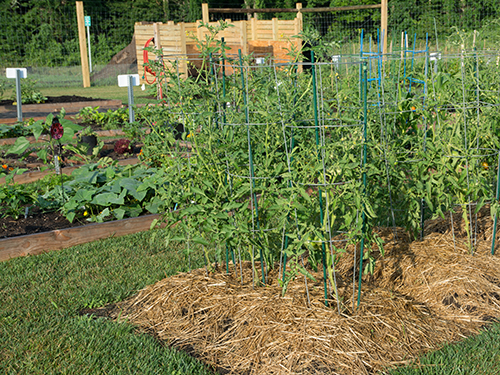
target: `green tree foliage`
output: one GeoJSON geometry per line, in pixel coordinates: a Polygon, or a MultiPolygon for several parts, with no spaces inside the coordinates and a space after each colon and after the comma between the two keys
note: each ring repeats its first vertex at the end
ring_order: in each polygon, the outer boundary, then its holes
{"type": "Polygon", "coordinates": [[[428,1],[416,0],[391,0],[389,3],[389,27],[391,30],[406,31],[418,34],[421,38],[427,33],[431,34],[435,32],[435,26],[438,34],[446,36],[450,33],[452,25],[465,30],[480,29],[487,22],[499,17],[498,1],[494,0],[469,1],[461,0],[432,0],[428,1]]]}
{"type": "MultiPolygon", "coordinates": [[[[17,65],[34,66],[67,66],[79,64],[79,56],[75,2],[71,0],[0,0],[0,67],[17,65]]],[[[93,63],[104,64],[131,41],[135,22],[145,21],[150,22],[192,22],[201,19],[201,4],[204,0],[83,0],[85,13],[92,18],[91,42],[97,47],[93,49],[93,63]]],[[[484,33],[492,33],[493,27],[487,27],[500,18],[500,10],[497,0],[466,1],[462,0],[390,0],[389,5],[389,31],[395,32],[406,31],[417,34],[419,38],[424,38],[426,33],[433,35],[435,30],[441,39],[457,31],[453,27],[467,31],[476,29],[484,33]]],[[[304,13],[304,27],[318,38],[337,43],[343,43],[358,39],[361,28],[368,35],[376,37],[380,22],[380,9],[369,9],[344,12],[304,13]]],[[[220,5],[241,8],[295,8],[295,0],[240,0],[220,5]]],[[[302,0],[303,8],[332,7],[380,3],[380,0],[302,0]]],[[[276,16],[282,19],[293,19],[296,13],[259,14],[259,19],[269,19],[276,16]]],[[[209,7],[217,7],[222,3],[209,0],[209,7]]]]}
{"type": "MultiPolygon", "coordinates": [[[[75,1],[43,0],[0,0],[0,66],[4,67],[19,64],[30,66],[67,66],[79,64],[79,48],[75,1]]],[[[92,21],[91,31],[91,41],[95,47],[93,51],[93,63],[106,64],[113,55],[130,43],[134,30],[134,22],[165,22],[171,20],[178,22],[193,22],[201,18],[201,0],[111,0],[105,1],[83,0],[85,15],[90,16],[92,21]]]]}

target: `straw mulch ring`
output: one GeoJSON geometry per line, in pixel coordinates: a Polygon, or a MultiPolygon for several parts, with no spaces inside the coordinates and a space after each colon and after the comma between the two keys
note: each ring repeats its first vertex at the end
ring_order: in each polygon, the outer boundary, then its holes
{"type": "Polygon", "coordinates": [[[304,277],[299,276],[291,282],[285,297],[277,284],[278,270],[271,271],[268,278],[269,286],[252,288],[251,264],[244,263],[243,286],[234,274],[227,275],[223,271],[207,274],[204,269],[167,278],[142,290],[135,296],[117,305],[112,315],[137,325],[173,346],[191,351],[210,366],[236,374],[372,374],[386,367],[408,363],[424,352],[436,349],[445,342],[457,341],[477,332],[487,323],[500,317],[500,259],[479,248],[473,256],[464,250],[463,239],[455,233],[455,243],[444,222],[430,222],[423,242],[409,242],[400,229],[395,242],[393,229],[379,231],[385,242],[385,256],[378,259],[374,274],[364,276],[361,303],[357,312],[352,314],[354,248],[348,248],[337,264],[337,280],[342,314],[338,314],[336,302],[331,294],[330,307],[325,307],[321,272],[313,273],[316,281],[307,280],[311,303],[308,307],[304,277]]]}

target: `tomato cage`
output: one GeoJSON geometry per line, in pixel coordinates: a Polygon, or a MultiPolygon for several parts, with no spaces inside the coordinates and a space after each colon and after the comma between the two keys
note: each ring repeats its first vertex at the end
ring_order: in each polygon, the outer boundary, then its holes
{"type": "MultiPolygon", "coordinates": [[[[172,195],[171,206],[176,206],[175,215],[181,216],[188,240],[206,247],[215,245],[217,263],[225,262],[226,270],[242,276],[242,261],[251,260],[253,285],[267,285],[269,269],[279,268],[279,281],[285,291],[289,281],[303,273],[306,287],[310,270],[322,272],[325,304],[336,305],[339,312],[346,308],[341,306],[337,288],[335,265],[347,245],[356,247],[353,276],[356,284],[360,270],[365,269],[364,241],[372,241],[366,211],[371,209],[366,196],[364,166],[366,162],[366,111],[367,63],[300,62],[292,63],[281,60],[243,56],[239,54],[209,54],[205,69],[190,77],[183,77],[177,68],[182,59],[169,60],[170,69],[164,68],[162,112],[170,124],[182,122],[185,132],[182,140],[165,139],[169,160],[161,162],[173,173],[171,181],[177,196],[172,195]],[[361,91],[358,75],[360,68],[363,74],[361,91]]],[[[214,262],[207,252],[204,257],[208,267],[214,262]]],[[[354,287],[353,304],[359,298],[354,287]]]]}
{"type": "Polygon", "coordinates": [[[405,50],[392,54],[363,54],[356,60],[353,56],[315,61],[314,50],[309,61],[288,61],[226,53],[222,45],[202,56],[196,74],[180,73],[178,67],[187,60],[182,56],[170,56],[157,77],[163,94],[162,101],[154,109],[162,119],[151,128],[161,138],[158,162],[170,176],[169,220],[179,221],[186,235],[174,239],[187,242],[187,258],[193,243],[203,246],[206,270],[220,263],[243,282],[245,266],[251,267],[251,282],[255,286],[278,282],[285,292],[290,281],[303,276],[308,304],[310,286],[323,289],[323,303],[343,313],[359,305],[363,275],[374,272],[376,259],[383,255],[384,249],[379,233],[385,229],[392,231],[392,242],[422,239],[433,231],[452,231],[457,247],[467,245],[471,252],[488,244],[494,253],[496,224],[485,234],[485,210],[490,207],[495,222],[498,197],[498,140],[495,109],[498,104],[497,63],[493,55],[473,51],[451,56],[432,54],[428,48],[405,50]],[[345,268],[345,257],[350,257],[351,293],[346,285],[344,271],[341,291],[337,275],[339,265],[345,268]],[[177,128],[177,137],[161,132],[157,126],[177,128]],[[269,274],[277,268],[279,276],[272,281],[269,274]]]}
{"type": "MultiPolygon", "coordinates": [[[[496,108],[498,104],[498,53],[487,51],[463,51],[459,54],[445,55],[438,52],[430,53],[426,47],[418,57],[413,51],[401,51],[403,59],[394,55],[385,57],[384,71],[376,85],[368,86],[369,118],[380,117],[380,130],[369,124],[368,129],[380,132],[372,139],[381,141],[368,149],[373,152],[369,165],[374,168],[373,174],[385,175],[385,183],[382,178],[372,191],[378,197],[377,204],[381,206],[377,215],[377,225],[404,228],[416,239],[422,239],[428,234],[437,230],[441,232],[452,231],[455,246],[466,247],[471,254],[478,248],[490,247],[491,253],[495,253],[496,221],[496,207],[498,199],[498,137],[496,108]],[[488,207],[495,225],[488,224],[488,207]],[[458,221],[459,230],[461,239],[455,239],[458,221]],[[404,61],[404,53],[409,53],[411,61],[404,61]],[[449,226],[442,223],[445,216],[449,219],[449,226]]],[[[397,239],[397,229],[393,236],[397,239]]]]}

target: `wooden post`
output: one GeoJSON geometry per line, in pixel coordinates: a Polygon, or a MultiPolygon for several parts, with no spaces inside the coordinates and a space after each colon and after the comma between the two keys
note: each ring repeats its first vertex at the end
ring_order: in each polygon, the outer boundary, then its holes
{"type": "MultiPolygon", "coordinates": [[[[157,50],[161,50],[161,42],[160,29],[160,25],[163,23],[159,22],[161,23],[155,23],[153,24],[154,34],[154,39],[155,49],[157,50]]],[[[157,57],[162,57],[160,56],[159,56],[157,57]]]]}
{"type": "Polygon", "coordinates": [[[387,48],[388,26],[388,0],[381,0],[381,35],[383,39],[383,55],[387,54],[387,48]]]}
{"type": "MultiPolygon", "coordinates": [[[[301,11],[302,7],[302,3],[296,3],[296,9],[298,10],[295,21],[296,23],[296,35],[300,35],[300,34],[303,30],[303,15],[301,11]]],[[[301,39],[297,39],[297,48],[300,52],[301,51],[302,43],[301,39]]],[[[300,63],[297,68],[297,72],[301,73],[303,71],[303,67],[300,63]]],[[[298,61],[302,61],[301,59],[298,61]]]]}
{"type": "Polygon", "coordinates": [[[257,19],[254,17],[252,17],[251,20],[251,40],[256,40],[257,19]]]}
{"type": "Polygon", "coordinates": [[[240,37],[242,49],[242,53],[245,55],[249,54],[248,53],[248,49],[247,30],[246,21],[240,21],[240,31],[241,37],[240,37]]]}
{"type": "Polygon", "coordinates": [[[81,60],[83,81],[83,88],[90,87],[89,63],[88,60],[87,48],[86,35],[84,21],[84,10],[82,1],[76,1],[77,22],[78,26],[79,42],[81,60]]]}
{"type": "Polygon", "coordinates": [[[209,23],[209,18],[208,3],[202,3],[202,17],[203,23],[209,23]]]}
{"type": "Polygon", "coordinates": [[[182,22],[178,24],[180,28],[180,43],[182,58],[182,62],[180,67],[182,73],[185,73],[185,78],[187,78],[188,74],[188,70],[187,66],[188,60],[187,52],[186,37],[185,24],[182,22]]]}
{"type": "Polygon", "coordinates": [[[198,27],[199,24],[197,24],[196,27],[197,37],[200,42],[203,38],[204,32],[203,34],[202,29],[206,30],[206,28],[205,27],[201,28],[203,27],[198,27]]]}
{"type": "Polygon", "coordinates": [[[296,3],[296,9],[298,10],[296,18],[298,21],[298,26],[299,32],[302,32],[303,30],[303,15],[301,11],[302,7],[302,3],[296,3]]]}
{"type": "Polygon", "coordinates": [[[406,49],[404,45],[404,32],[402,32],[401,35],[401,59],[403,58],[404,54],[404,50],[406,49]]]}
{"type": "Polygon", "coordinates": [[[272,32],[274,42],[279,40],[278,29],[278,19],[276,18],[272,18],[272,32]]]}
{"type": "MultiPolygon", "coordinates": [[[[154,38],[155,50],[160,51],[160,55],[156,55],[156,60],[163,61],[163,53],[161,45],[160,27],[161,23],[154,23],[153,26],[154,38]]],[[[158,75],[156,80],[157,86],[157,98],[158,100],[162,99],[161,82],[158,75]]]]}

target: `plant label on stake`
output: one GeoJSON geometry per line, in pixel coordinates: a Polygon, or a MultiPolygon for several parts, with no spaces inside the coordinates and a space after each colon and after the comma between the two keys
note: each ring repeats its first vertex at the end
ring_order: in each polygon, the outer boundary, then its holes
{"type": "Polygon", "coordinates": [[[91,17],[89,16],[85,16],[84,19],[84,25],[86,26],[87,30],[88,47],[89,63],[90,73],[92,73],[92,69],[91,52],[90,33],[89,28],[91,25],[91,17]]]}
{"type": "Polygon", "coordinates": [[[138,74],[132,74],[128,75],[118,75],[118,87],[128,87],[128,94],[129,116],[129,121],[130,123],[134,122],[134,112],[132,107],[134,103],[133,96],[133,86],[139,86],[140,83],[138,74]]]}
{"type": "Polygon", "coordinates": [[[12,78],[16,79],[16,89],[17,111],[17,118],[19,122],[23,122],[22,111],[22,100],[21,89],[20,78],[27,78],[27,68],[6,68],[6,78],[12,78]]]}

